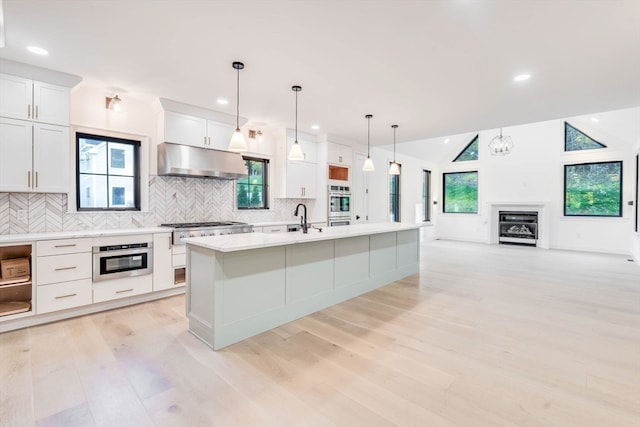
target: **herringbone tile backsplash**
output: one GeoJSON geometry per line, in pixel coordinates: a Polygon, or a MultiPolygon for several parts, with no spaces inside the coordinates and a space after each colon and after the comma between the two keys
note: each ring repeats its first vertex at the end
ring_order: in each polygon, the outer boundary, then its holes
{"type": "Polygon", "coordinates": [[[76,213],[67,211],[68,202],[66,194],[0,193],[0,235],[30,233],[86,230],[97,229],[119,229],[153,227],[165,223],[192,222],[231,220],[252,223],[291,220],[296,204],[303,201],[311,209],[314,202],[310,200],[288,199],[272,199],[272,207],[267,211],[237,211],[234,207],[234,181],[179,177],[169,177],[151,176],[149,182],[149,212],[76,213]]]}

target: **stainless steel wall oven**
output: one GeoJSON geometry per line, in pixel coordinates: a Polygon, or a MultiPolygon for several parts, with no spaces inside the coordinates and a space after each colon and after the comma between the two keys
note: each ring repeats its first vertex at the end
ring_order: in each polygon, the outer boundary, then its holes
{"type": "Polygon", "coordinates": [[[329,226],[344,225],[349,225],[351,218],[351,196],[350,187],[344,186],[330,185],[328,189],[328,222],[329,226]]]}

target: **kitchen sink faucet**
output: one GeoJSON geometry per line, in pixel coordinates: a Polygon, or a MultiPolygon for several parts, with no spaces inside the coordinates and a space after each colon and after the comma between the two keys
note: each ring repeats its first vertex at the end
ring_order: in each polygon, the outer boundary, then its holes
{"type": "Polygon", "coordinates": [[[304,209],[304,211],[302,215],[301,216],[301,225],[303,233],[307,234],[308,230],[307,217],[307,209],[305,204],[301,203],[299,203],[296,207],[294,212],[294,216],[298,216],[298,212],[301,205],[304,209]]]}

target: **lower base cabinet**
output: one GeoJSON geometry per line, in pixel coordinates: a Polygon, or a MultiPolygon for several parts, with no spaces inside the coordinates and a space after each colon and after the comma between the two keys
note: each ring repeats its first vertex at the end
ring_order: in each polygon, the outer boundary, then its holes
{"type": "Polygon", "coordinates": [[[45,313],[93,304],[92,283],[91,279],[84,279],[69,282],[38,286],[36,291],[37,313],[45,313]]]}

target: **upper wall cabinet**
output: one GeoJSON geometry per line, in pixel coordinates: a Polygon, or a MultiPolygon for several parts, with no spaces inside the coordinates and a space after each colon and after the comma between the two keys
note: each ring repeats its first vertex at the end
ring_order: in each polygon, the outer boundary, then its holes
{"type": "Polygon", "coordinates": [[[0,116],[4,117],[65,126],[69,126],[70,88],[6,74],[0,74],[0,116]]]}
{"type": "Polygon", "coordinates": [[[288,160],[288,155],[295,140],[295,135],[293,131],[289,129],[277,132],[278,147],[277,152],[275,171],[277,186],[276,197],[283,198],[314,199],[317,197],[318,168],[317,161],[317,143],[313,141],[313,136],[298,132],[298,141],[304,154],[304,160],[296,161],[288,160]]]}
{"type": "Polygon", "coordinates": [[[327,146],[328,152],[328,163],[343,166],[351,166],[353,157],[352,151],[352,147],[336,143],[328,142],[327,146]]]}
{"type": "MultiPolygon", "coordinates": [[[[163,98],[159,98],[164,111],[161,113],[160,124],[160,134],[165,142],[222,150],[227,150],[229,142],[236,126],[236,117],[232,115],[163,98]]],[[[242,126],[248,120],[241,117],[238,123],[242,126]]]]}
{"type": "Polygon", "coordinates": [[[223,150],[227,149],[231,136],[235,130],[233,126],[223,123],[216,122],[202,118],[174,112],[164,112],[164,137],[165,142],[208,148],[223,150]]]}

